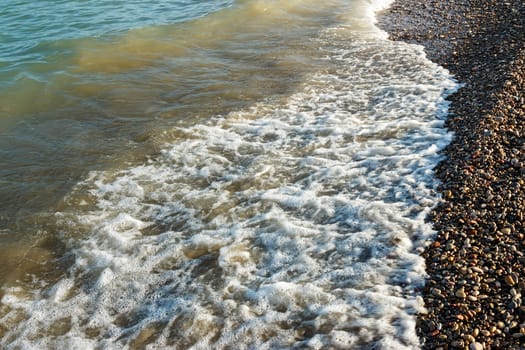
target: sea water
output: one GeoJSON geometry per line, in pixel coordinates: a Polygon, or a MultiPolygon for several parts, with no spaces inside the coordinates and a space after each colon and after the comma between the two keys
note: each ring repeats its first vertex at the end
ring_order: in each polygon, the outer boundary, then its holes
{"type": "Polygon", "coordinates": [[[370,0],[310,0],[164,1],[6,1],[0,14],[0,173],[1,177],[0,238],[0,347],[13,349],[418,349],[414,315],[425,310],[417,292],[424,282],[425,268],[419,253],[434,232],[424,218],[439,199],[432,169],[441,158],[439,152],[451,139],[443,125],[448,106],[443,98],[457,86],[445,70],[427,60],[421,47],[387,40],[386,34],[374,26],[374,13],[389,2],[370,0]]]}

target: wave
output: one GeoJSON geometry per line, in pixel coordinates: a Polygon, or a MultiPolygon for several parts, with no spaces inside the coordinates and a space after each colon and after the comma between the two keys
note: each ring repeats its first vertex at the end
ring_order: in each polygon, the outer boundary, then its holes
{"type": "MultiPolygon", "coordinates": [[[[425,310],[415,291],[425,281],[424,261],[417,253],[434,232],[424,218],[438,198],[432,169],[442,157],[438,153],[452,138],[442,126],[448,105],[443,98],[457,87],[445,70],[427,60],[421,47],[389,41],[372,23],[370,2],[352,2],[353,12],[340,11],[341,2],[329,1],[330,25],[306,41],[319,52],[320,62],[305,72],[291,94],[271,95],[256,103],[206,118],[181,119],[165,131],[163,151],[140,164],[92,172],[71,191],[55,217],[70,265],[57,280],[42,287],[13,284],[3,292],[0,323],[4,329],[1,344],[7,348],[153,348],[196,349],[358,348],[418,349],[414,314],[425,310]]],[[[289,8],[275,6],[278,2],[242,1],[238,7],[258,12],[252,19],[270,13],[263,27],[272,33],[272,21],[306,13],[320,14],[309,0],[287,2],[289,8]]]]}

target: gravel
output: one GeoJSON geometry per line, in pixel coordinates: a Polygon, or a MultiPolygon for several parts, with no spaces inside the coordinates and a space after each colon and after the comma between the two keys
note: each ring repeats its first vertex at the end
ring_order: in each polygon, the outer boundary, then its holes
{"type": "Polygon", "coordinates": [[[394,4],[379,16],[379,25],[390,33],[391,38],[424,45],[429,58],[447,68],[465,86],[448,98],[452,102],[446,126],[455,134],[453,142],[443,151],[447,158],[434,170],[441,181],[442,200],[434,210],[430,217],[437,232],[435,239],[424,252],[429,278],[422,293],[429,313],[418,315],[418,331],[424,349],[525,349],[525,230],[525,2],[521,0],[468,0],[435,1],[397,0],[394,4]]]}

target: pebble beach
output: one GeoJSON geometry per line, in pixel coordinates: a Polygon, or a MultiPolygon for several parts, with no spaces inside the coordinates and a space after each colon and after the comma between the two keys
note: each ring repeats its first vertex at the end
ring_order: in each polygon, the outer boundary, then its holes
{"type": "Polygon", "coordinates": [[[418,315],[418,331],[423,349],[521,349],[525,348],[525,238],[525,91],[525,3],[521,0],[502,1],[490,0],[422,1],[412,0],[396,0],[392,6],[379,17],[379,25],[389,33],[392,39],[423,45],[429,58],[448,69],[463,87],[449,97],[451,104],[446,126],[454,135],[453,141],[444,151],[445,158],[434,171],[441,182],[442,201],[435,207],[430,218],[437,233],[434,241],[430,243],[422,255],[426,260],[428,280],[422,293],[428,313],[418,315]]]}

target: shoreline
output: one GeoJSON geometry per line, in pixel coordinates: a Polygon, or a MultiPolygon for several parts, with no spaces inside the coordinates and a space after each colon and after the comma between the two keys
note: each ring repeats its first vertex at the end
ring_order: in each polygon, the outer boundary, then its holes
{"type": "Polygon", "coordinates": [[[521,0],[502,1],[492,0],[421,1],[413,0],[396,0],[390,7],[378,14],[378,26],[389,33],[391,39],[423,45],[429,59],[448,69],[463,87],[447,98],[451,101],[446,127],[454,133],[454,139],[444,151],[446,158],[435,169],[443,199],[432,212],[430,218],[437,233],[435,239],[423,253],[427,265],[428,281],[422,293],[428,313],[418,315],[418,331],[423,349],[523,349],[525,345],[525,305],[521,305],[525,292],[525,128],[525,3],[521,0]]]}

